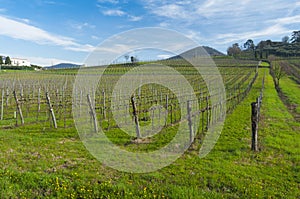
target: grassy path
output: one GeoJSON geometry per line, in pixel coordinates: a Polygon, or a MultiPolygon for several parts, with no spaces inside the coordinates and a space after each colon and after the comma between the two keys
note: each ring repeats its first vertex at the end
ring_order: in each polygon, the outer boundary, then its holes
{"type": "MultiPolygon", "coordinates": [[[[293,118],[279,98],[273,84],[272,76],[268,75],[266,77],[263,103],[262,108],[262,120],[260,124],[259,137],[260,144],[259,145],[261,151],[257,153],[250,152],[250,105],[259,94],[261,87],[261,81],[263,72],[268,70],[264,69],[260,71],[259,78],[246,100],[236,108],[232,114],[227,117],[225,126],[221,136],[215,149],[204,161],[208,159],[214,162],[212,167],[215,168],[214,174],[220,177],[214,180],[215,185],[222,184],[225,191],[221,192],[221,197],[232,198],[296,198],[300,196],[298,191],[300,184],[299,166],[300,144],[300,135],[294,128],[300,125],[292,119],[293,118]]],[[[215,186],[214,191],[218,190],[215,186]]],[[[208,179],[212,176],[207,176],[208,179]]]]}
{"type": "Polygon", "coordinates": [[[288,77],[285,77],[280,80],[280,87],[282,92],[284,96],[283,98],[284,102],[288,107],[290,111],[293,115],[295,119],[299,122],[300,122],[300,84],[298,84],[294,81],[288,77]]]}

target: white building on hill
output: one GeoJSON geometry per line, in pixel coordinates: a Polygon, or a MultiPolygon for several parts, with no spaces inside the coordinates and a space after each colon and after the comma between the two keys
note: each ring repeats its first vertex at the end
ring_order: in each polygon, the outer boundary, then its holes
{"type": "Polygon", "coordinates": [[[11,65],[14,66],[30,66],[31,64],[27,59],[15,58],[11,58],[11,65]]]}
{"type": "MultiPolygon", "coordinates": [[[[29,60],[20,58],[10,58],[11,62],[11,65],[14,66],[31,66],[31,64],[29,60]]],[[[6,56],[4,56],[0,55],[1,58],[2,56],[2,60],[4,66],[5,64],[6,56]]]]}

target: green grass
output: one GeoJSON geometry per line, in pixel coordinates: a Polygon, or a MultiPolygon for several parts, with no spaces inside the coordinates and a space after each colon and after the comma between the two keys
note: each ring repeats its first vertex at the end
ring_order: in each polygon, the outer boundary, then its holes
{"type": "Polygon", "coordinates": [[[259,66],[262,67],[270,67],[270,64],[268,62],[262,61],[259,66]]]}
{"type": "Polygon", "coordinates": [[[280,80],[280,87],[283,93],[287,98],[287,102],[289,105],[294,107],[294,111],[298,114],[300,114],[300,85],[296,83],[296,82],[292,80],[288,77],[285,77],[280,80]]]}
{"type": "Polygon", "coordinates": [[[57,129],[45,128],[44,124],[33,124],[13,129],[0,130],[0,198],[6,198],[299,198],[300,170],[299,160],[300,148],[300,141],[299,134],[294,128],[299,127],[278,96],[274,87],[272,78],[267,74],[262,111],[262,117],[259,133],[259,152],[250,152],[251,134],[250,115],[251,103],[258,96],[261,89],[261,81],[264,73],[268,69],[260,69],[260,74],[252,90],[242,103],[227,117],[223,131],[215,147],[207,157],[200,159],[196,150],[190,149],[183,156],[167,167],[155,172],[146,174],[135,174],[119,172],[103,165],[90,155],[81,142],[75,128],[57,129]]]}

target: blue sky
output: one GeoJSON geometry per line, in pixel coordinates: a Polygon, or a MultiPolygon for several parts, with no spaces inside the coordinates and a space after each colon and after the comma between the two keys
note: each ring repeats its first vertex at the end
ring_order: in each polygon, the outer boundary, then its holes
{"type": "Polygon", "coordinates": [[[176,0],[86,0],[74,1],[58,0],[0,0],[0,55],[8,55],[12,57],[26,58],[35,64],[46,66],[63,62],[83,63],[88,54],[99,44],[111,36],[134,28],[153,27],[161,27],[176,30],[201,44],[213,47],[225,53],[227,47],[236,42],[242,44],[248,39],[253,39],[255,43],[265,39],[279,40],[286,35],[290,36],[293,30],[300,30],[300,2],[296,0],[239,0],[188,0],[184,1],[176,0]]]}

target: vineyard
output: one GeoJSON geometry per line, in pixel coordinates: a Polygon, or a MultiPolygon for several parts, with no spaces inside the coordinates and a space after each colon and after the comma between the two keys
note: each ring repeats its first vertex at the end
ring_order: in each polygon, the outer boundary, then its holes
{"type": "MultiPolygon", "coordinates": [[[[1,121],[3,128],[12,128],[15,126],[37,123],[41,124],[46,128],[68,128],[73,126],[72,119],[72,104],[82,110],[90,111],[90,107],[87,101],[87,95],[83,96],[83,88],[73,88],[77,70],[58,70],[59,71],[29,72],[15,72],[2,73],[0,81],[1,99],[1,121]]],[[[226,112],[232,111],[235,107],[248,93],[257,76],[257,62],[251,61],[242,61],[238,62],[230,59],[226,60],[215,60],[221,74],[226,88],[226,100],[215,106],[211,106],[210,95],[207,89],[206,84],[201,77],[192,67],[182,61],[172,61],[169,63],[163,63],[171,66],[184,76],[192,86],[197,97],[198,102],[193,105],[199,104],[200,110],[196,113],[192,113],[194,120],[200,120],[200,129],[195,129],[195,132],[199,131],[203,133],[211,124],[215,123],[218,119],[213,117],[216,111],[222,111],[222,104],[226,104],[226,112]]],[[[186,108],[188,103],[193,103],[186,100],[191,93],[185,93],[184,88],[178,90],[180,96],[176,96],[171,90],[161,85],[155,84],[149,84],[139,87],[134,94],[140,126],[147,126],[150,128],[145,129],[146,135],[150,135],[158,130],[154,127],[166,127],[174,125],[183,120],[180,109],[179,100],[183,102],[186,108]]],[[[130,98],[125,99],[120,91],[113,93],[113,87],[123,74],[135,67],[131,66],[114,65],[104,70],[104,74],[97,87],[93,88],[91,95],[94,106],[95,115],[102,128],[106,130],[110,130],[118,127],[111,112],[118,112],[118,124],[126,128],[126,126],[134,126],[133,115],[126,114],[133,111],[133,107],[130,98]],[[112,100],[117,101],[117,104],[112,104],[112,100]]],[[[102,69],[95,68],[85,70],[87,75],[96,75],[102,69]]],[[[168,80],[175,84],[177,80],[176,77],[168,80]]],[[[168,71],[162,71],[161,74],[167,76],[168,71]]],[[[208,84],[214,84],[213,78],[208,84]]],[[[217,96],[219,91],[215,91],[217,96]]]]}
{"type": "Polygon", "coordinates": [[[289,63],[287,67],[288,67],[287,69],[287,73],[293,77],[299,84],[300,82],[300,65],[299,60],[295,59],[296,60],[289,60],[289,63]]]}
{"type": "MultiPolygon", "coordinates": [[[[218,89],[209,90],[216,82],[214,76],[205,80],[192,66],[181,60],[169,60],[147,64],[154,65],[159,68],[139,68],[139,64],[124,64],[112,65],[104,69],[100,67],[92,67],[81,71],[70,69],[35,71],[0,71],[0,138],[1,142],[0,169],[0,198],[7,198],[269,198],[299,198],[299,125],[278,96],[268,66],[259,66],[257,61],[236,60],[228,58],[215,58],[214,60],[222,77],[226,91],[226,98],[221,98],[222,90],[218,89]],[[84,140],[91,133],[103,131],[109,140],[118,147],[134,154],[157,151],[169,144],[175,137],[181,124],[187,129],[185,136],[189,147],[175,162],[151,173],[123,172],[107,164],[97,160],[87,149],[84,140]],[[222,133],[212,151],[204,158],[199,158],[199,148],[204,145],[203,141],[209,132],[207,131],[226,115],[222,133]],[[251,105],[260,95],[264,97],[260,106],[257,151],[251,151],[251,105]],[[179,76],[183,76],[192,89],[193,94],[180,83],[179,76]],[[155,83],[144,83],[151,80],[151,75],[162,81],[168,80],[166,85],[155,83]],[[85,84],[78,84],[78,73],[86,77],[84,83],[90,84],[88,90],[85,84]],[[141,86],[135,87],[136,72],[140,72],[141,86]],[[91,78],[103,74],[96,86],[92,85],[91,78]],[[87,129],[87,134],[80,134],[76,128],[78,124],[87,129]],[[125,90],[119,89],[119,82],[123,77],[126,83],[121,83],[125,90]],[[136,88],[127,93],[126,88],[136,88]],[[170,68],[159,67],[167,64],[170,68]],[[155,70],[161,71],[156,75],[155,70]]],[[[282,92],[294,105],[299,103],[299,85],[293,79],[298,77],[291,72],[280,80],[282,92]]],[[[280,63],[298,70],[299,63],[295,59],[280,63]]]]}

